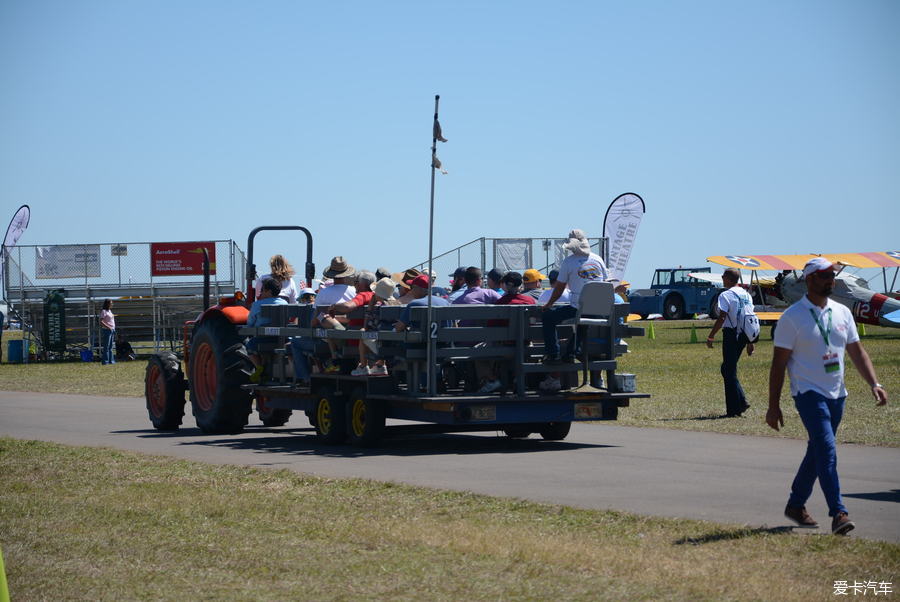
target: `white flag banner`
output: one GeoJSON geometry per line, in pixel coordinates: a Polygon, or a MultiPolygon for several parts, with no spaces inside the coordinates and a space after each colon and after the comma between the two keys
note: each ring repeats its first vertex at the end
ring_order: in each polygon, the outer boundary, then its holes
{"type": "Polygon", "coordinates": [[[606,262],[610,277],[619,280],[624,280],[624,275],[634,244],[637,232],[645,210],[644,200],[638,195],[633,193],[625,193],[615,198],[608,208],[604,221],[603,235],[609,240],[608,256],[606,262]]]}
{"type": "Polygon", "coordinates": [[[22,205],[15,213],[8,227],[0,252],[0,283],[3,283],[3,289],[5,292],[5,286],[4,269],[6,262],[6,255],[11,248],[15,246],[29,224],[30,218],[30,207],[27,205],[22,205]]]}

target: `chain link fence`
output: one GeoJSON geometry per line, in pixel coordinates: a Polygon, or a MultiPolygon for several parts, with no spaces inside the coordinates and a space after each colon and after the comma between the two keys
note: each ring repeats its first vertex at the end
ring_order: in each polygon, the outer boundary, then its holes
{"type": "Polygon", "coordinates": [[[138,353],[176,347],[184,321],[195,318],[203,309],[203,254],[205,248],[210,260],[210,293],[214,298],[244,289],[246,264],[244,252],[231,240],[167,243],[130,242],[69,245],[35,245],[15,247],[4,252],[4,292],[13,324],[19,322],[29,340],[29,350],[48,359],[72,356],[87,358],[97,355],[97,341],[99,336],[98,313],[105,299],[112,299],[117,329],[132,345],[138,353]],[[48,340],[49,298],[65,298],[62,318],[53,315],[53,341],[48,340]]]}

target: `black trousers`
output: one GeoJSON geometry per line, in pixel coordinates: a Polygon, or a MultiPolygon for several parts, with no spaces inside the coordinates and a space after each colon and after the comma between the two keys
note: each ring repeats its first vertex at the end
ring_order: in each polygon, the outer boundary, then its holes
{"type": "Polygon", "coordinates": [[[727,415],[735,415],[741,413],[747,404],[745,394],[737,375],[737,365],[748,339],[742,334],[738,334],[736,328],[722,328],[723,342],[722,350],[723,360],[721,366],[721,372],[724,382],[726,409],[727,415]]]}

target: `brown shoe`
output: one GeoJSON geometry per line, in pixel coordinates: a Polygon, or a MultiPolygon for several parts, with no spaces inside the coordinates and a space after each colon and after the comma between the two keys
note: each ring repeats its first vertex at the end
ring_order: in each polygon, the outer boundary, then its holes
{"type": "Polygon", "coordinates": [[[832,533],[836,535],[845,535],[855,528],[854,522],[850,520],[848,514],[844,512],[840,512],[833,518],[832,525],[832,533]]]}
{"type": "Polygon", "coordinates": [[[818,523],[810,516],[804,506],[798,507],[785,506],[784,516],[796,523],[799,528],[818,528],[818,523]]]}

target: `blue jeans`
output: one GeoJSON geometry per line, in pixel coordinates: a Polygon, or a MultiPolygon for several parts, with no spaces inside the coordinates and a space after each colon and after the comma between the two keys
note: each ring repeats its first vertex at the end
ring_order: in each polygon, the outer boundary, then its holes
{"type": "Polygon", "coordinates": [[[295,380],[310,380],[310,366],[307,354],[314,352],[315,348],[315,340],[310,338],[296,337],[291,337],[291,351],[293,360],[294,374],[295,380]]]}
{"type": "Polygon", "coordinates": [[[829,399],[811,389],[795,397],[795,405],[809,436],[807,450],[793,483],[788,505],[796,507],[804,506],[811,494],[817,477],[829,508],[829,517],[847,511],[842,502],[838,475],[835,436],[843,413],[845,397],[829,399]]]}
{"type": "MultiPolygon", "coordinates": [[[[563,321],[574,318],[577,312],[577,307],[570,305],[561,305],[542,312],[542,325],[545,349],[545,354],[552,356],[559,355],[560,351],[557,327],[563,321]]],[[[577,343],[576,345],[576,354],[577,352],[577,343]]]]}
{"type": "Polygon", "coordinates": [[[101,362],[103,365],[110,364],[114,364],[115,360],[113,354],[113,345],[115,338],[115,330],[101,328],[101,362]]]}
{"type": "Polygon", "coordinates": [[[736,328],[722,328],[723,340],[722,353],[723,359],[720,370],[724,382],[726,409],[727,414],[732,415],[743,412],[746,404],[746,397],[737,375],[737,364],[747,342],[746,337],[738,334],[736,328]]]}

